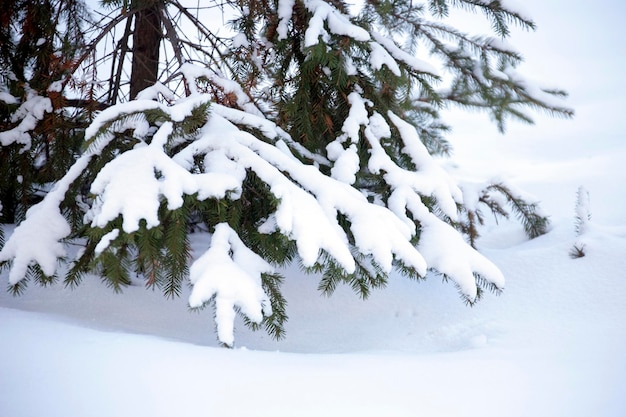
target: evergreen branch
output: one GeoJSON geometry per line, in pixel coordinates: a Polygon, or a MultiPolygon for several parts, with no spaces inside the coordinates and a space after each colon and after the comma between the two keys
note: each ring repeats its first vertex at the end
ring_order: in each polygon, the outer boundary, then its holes
{"type": "Polygon", "coordinates": [[[279,274],[262,274],[262,283],[263,289],[270,299],[272,314],[264,317],[262,324],[265,328],[266,332],[276,340],[284,339],[285,335],[285,331],[284,326],[288,318],[286,313],[287,301],[280,291],[280,287],[283,282],[283,277],[279,274]]]}
{"type": "Polygon", "coordinates": [[[78,259],[71,263],[67,273],[66,274],[63,281],[66,288],[75,289],[81,284],[84,278],[87,274],[94,259],[83,255],[78,259]]]}
{"type": "Polygon", "coordinates": [[[335,262],[336,261],[326,253],[322,253],[321,261],[317,267],[312,269],[311,272],[323,272],[322,276],[318,285],[318,290],[324,295],[330,297],[334,292],[339,284],[342,283],[349,285],[354,292],[363,300],[367,299],[371,293],[372,289],[382,288],[386,286],[388,277],[376,262],[371,255],[365,255],[359,252],[355,246],[351,246],[356,265],[356,269],[354,273],[346,273],[345,269],[335,262]]]}
{"type": "Polygon", "coordinates": [[[28,281],[25,277],[24,279],[14,284],[9,284],[7,287],[7,291],[12,294],[11,295],[15,297],[23,295],[26,290],[28,283],[28,281]]]}
{"type": "Polygon", "coordinates": [[[128,112],[121,111],[112,114],[112,117],[107,118],[108,115],[102,115],[101,119],[97,125],[95,123],[91,125],[92,131],[86,132],[85,149],[97,152],[110,142],[116,133],[123,133],[129,130],[134,130],[143,123],[148,123],[153,124],[157,122],[161,123],[167,121],[171,120],[170,116],[154,102],[149,102],[145,109],[128,112]]]}
{"type": "Polygon", "coordinates": [[[518,218],[521,222],[528,237],[532,239],[542,235],[546,233],[549,223],[548,218],[539,214],[537,204],[528,202],[513,193],[513,191],[508,187],[501,183],[493,184],[487,187],[487,190],[492,190],[500,192],[507,200],[518,218]]]}
{"type": "Polygon", "coordinates": [[[451,4],[456,7],[470,11],[477,9],[481,10],[491,22],[493,30],[502,37],[507,37],[510,33],[507,23],[512,23],[528,30],[535,30],[536,26],[534,22],[516,11],[508,9],[504,6],[500,0],[451,0],[451,4]]]}

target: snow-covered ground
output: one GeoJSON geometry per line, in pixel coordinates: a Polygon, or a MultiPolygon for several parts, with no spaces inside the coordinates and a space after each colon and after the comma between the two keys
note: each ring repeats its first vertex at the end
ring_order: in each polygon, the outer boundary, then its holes
{"type": "MultiPolygon", "coordinates": [[[[94,277],[72,292],[60,286],[42,289],[32,286],[18,299],[0,291],[0,416],[14,417],[135,416],[303,416],[556,417],[620,417],[626,415],[626,102],[619,88],[624,45],[604,52],[601,44],[617,35],[619,12],[593,21],[599,10],[584,10],[533,1],[524,6],[536,18],[540,31],[512,41],[529,59],[525,71],[569,91],[578,116],[568,121],[539,117],[535,127],[511,125],[507,136],[501,137],[482,115],[450,113],[456,122],[451,139],[456,150],[457,173],[466,177],[502,176],[538,198],[553,224],[550,233],[528,242],[517,223],[487,224],[478,246],[499,267],[508,281],[502,296],[488,295],[473,308],[465,306],[452,286],[435,277],[419,283],[394,276],[387,289],[375,292],[364,302],[345,287],[329,298],[318,295],[316,278],[292,270],[284,286],[290,318],[285,339],[277,343],[262,332],[251,332],[237,322],[235,350],[218,348],[210,310],[188,313],[185,296],[173,301],[134,285],[122,295],[115,295],[94,277]],[[575,236],[575,194],[581,185],[589,192],[592,220],[585,236],[575,236]],[[568,254],[577,241],[585,243],[586,257],[572,259],[568,254]]],[[[6,273],[0,277],[0,287],[6,284],[6,273]]]]}

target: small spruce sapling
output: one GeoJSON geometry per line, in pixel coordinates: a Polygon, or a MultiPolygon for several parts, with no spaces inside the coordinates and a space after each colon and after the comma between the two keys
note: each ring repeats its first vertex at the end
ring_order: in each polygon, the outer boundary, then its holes
{"type": "MultiPolygon", "coordinates": [[[[590,196],[588,191],[582,186],[580,186],[577,191],[576,205],[575,210],[575,226],[576,236],[579,238],[585,234],[588,230],[591,219],[590,202],[590,196]]],[[[585,244],[579,239],[574,244],[569,253],[570,257],[574,259],[583,257],[586,255],[585,250],[585,244]]]]}

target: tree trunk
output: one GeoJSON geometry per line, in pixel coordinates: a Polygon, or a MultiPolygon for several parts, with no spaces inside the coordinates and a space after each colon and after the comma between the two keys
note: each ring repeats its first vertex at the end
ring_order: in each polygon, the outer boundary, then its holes
{"type": "Polygon", "coordinates": [[[133,33],[132,58],[132,64],[130,82],[130,98],[134,99],[140,91],[156,83],[158,74],[159,54],[160,43],[162,37],[161,20],[163,3],[159,0],[137,0],[133,2],[133,8],[137,9],[135,16],[135,25],[133,33]]]}

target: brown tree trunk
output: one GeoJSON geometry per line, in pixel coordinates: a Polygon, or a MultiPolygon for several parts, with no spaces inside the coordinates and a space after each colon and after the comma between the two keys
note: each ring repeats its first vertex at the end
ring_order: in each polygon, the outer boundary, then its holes
{"type": "Polygon", "coordinates": [[[163,3],[159,0],[135,0],[132,7],[138,10],[135,15],[135,24],[133,33],[132,56],[132,62],[130,82],[130,98],[134,99],[141,90],[151,86],[157,81],[159,58],[159,49],[162,36],[161,21],[163,3]]]}

